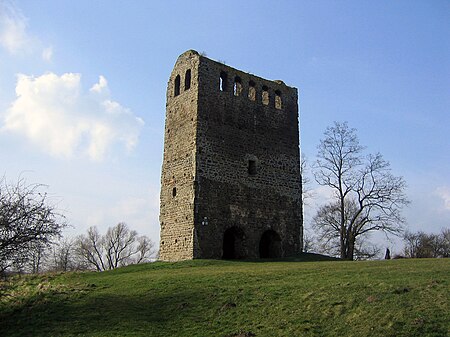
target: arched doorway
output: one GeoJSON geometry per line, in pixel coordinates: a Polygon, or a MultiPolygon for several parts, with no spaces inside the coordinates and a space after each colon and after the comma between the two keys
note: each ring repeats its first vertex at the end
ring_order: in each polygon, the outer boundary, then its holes
{"type": "Polygon", "coordinates": [[[261,236],[259,248],[260,258],[277,258],[282,256],[281,249],[281,239],[279,235],[273,230],[267,230],[261,236]]]}
{"type": "Polygon", "coordinates": [[[243,251],[243,245],[244,235],[243,231],[239,228],[234,226],[229,228],[224,232],[223,239],[223,259],[240,259],[245,257],[243,251]]]}

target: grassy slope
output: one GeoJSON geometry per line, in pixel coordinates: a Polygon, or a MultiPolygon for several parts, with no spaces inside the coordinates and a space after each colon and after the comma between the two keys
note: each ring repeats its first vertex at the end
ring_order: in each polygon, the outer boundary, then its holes
{"type": "Polygon", "coordinates": [[[160,263],[132,266],[104,273],[73,273],[27,277],[15,280],[8,288],[4,288],[0,303],[0,336],[9,336],[232,336],[240,334],[244,336],[450,336],[450,259],[417,259],[362,262],[331,261],[327,262],[282,262],[189,261],[178,263],[160,263]]]}

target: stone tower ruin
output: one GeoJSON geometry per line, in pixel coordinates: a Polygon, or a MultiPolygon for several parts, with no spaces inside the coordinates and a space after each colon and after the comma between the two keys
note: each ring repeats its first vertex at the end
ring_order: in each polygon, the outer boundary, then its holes
{"type": "Polygon", "coordinates": [[[268,258],[290,256],[302,250],[302,216],[297,89],[286,85],[281,81],[271,81],[241,71],[209,59],[191,50],[179,55],[168,82],[163,160],[161,181],[160,208],[161,235],[160,240],[160,260],[172,261],[201,258],[268,258]]]}

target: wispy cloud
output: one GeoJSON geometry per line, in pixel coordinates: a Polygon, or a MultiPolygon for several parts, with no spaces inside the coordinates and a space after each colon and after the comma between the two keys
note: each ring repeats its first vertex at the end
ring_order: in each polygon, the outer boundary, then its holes
{"type": "Polygon", "coordinates": [[[443,202],[444,208],[445,210],[449,210],[450,212],[450,188],[445,186],[444,186],[436,189],[436,192],[443,202]]]}
{"type": "Polygon", "coordinates": [[[126,222],[132,228],[136,230],[141,234],[148,234],[157,243],[159,236],[159,224],[158,220],[159,212],[159,186],[152,186],[144,189],[145,193],[138,192],[133,196],[122,196],[118,195],[114,197],[114,200],[109,200],[108,203],[98,203],[94,205],[85,205],[77,214],[87,213],[84,216],[84,220],[81,221],[83,229],[94,225],[99,227],[102,231],[106,231],[107,227],[112,226],[120,222],[126,222]]]}
{"type": "Polygon", "coordinates": [[[46,61],[50,61],[53,54],[51,47],[43,47],[43,43],[39,39],[28,32],[28,20],[16,6],[11,2],[4,0],[0,0],[0,46],[4,48],[8,53],[15,56],[18,55],[24,55],[28,54],[41,53],[42,58],[46,61]]]}
{"type": "Polygon", "coordinates": [[[60,76],[53,73],[48,73],[38,77],[23,75],[19,75],[16,87],[16,99],[6,112],[2,131],[8,131],[23,135],[46,152],[54,156],[70,158],[78,154],[83,154],[96,161],[102,160],[110,151],[115,144],[121,144],[130,152],[137,144],[139,133],[144,122],[133,114],[130,110],[119,103],[111,99],[107,81],[104,77],[100,76],[99,82],[93,85],[89,91],[84,92],[81,83],[81,74],[67,73],[60,76]]]}
{"type": "Polygon", "coordinates": [[[43,60],[47,61],[51,61],[51,60],[53,56],[53,48],[51,47],[46,47],[48,48],[44,48],[42,52],[42,56],[43,60]]]}

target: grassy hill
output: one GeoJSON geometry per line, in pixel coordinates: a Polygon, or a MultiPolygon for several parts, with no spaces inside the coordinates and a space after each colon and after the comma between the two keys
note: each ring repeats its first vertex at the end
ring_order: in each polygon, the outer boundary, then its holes
{"type": "Polygon", "coordinates": [[[2,283],[0,290],[0,336],[239,336],[450,336],[450,259],[424,259],[354,262],[332,261],[312,261],[315,257],[308,256],[287,261],[214,261],[206,260],[138,265],[100,273],[90,272],[40,275],[12,279],[10,283],[2,283]]]}

